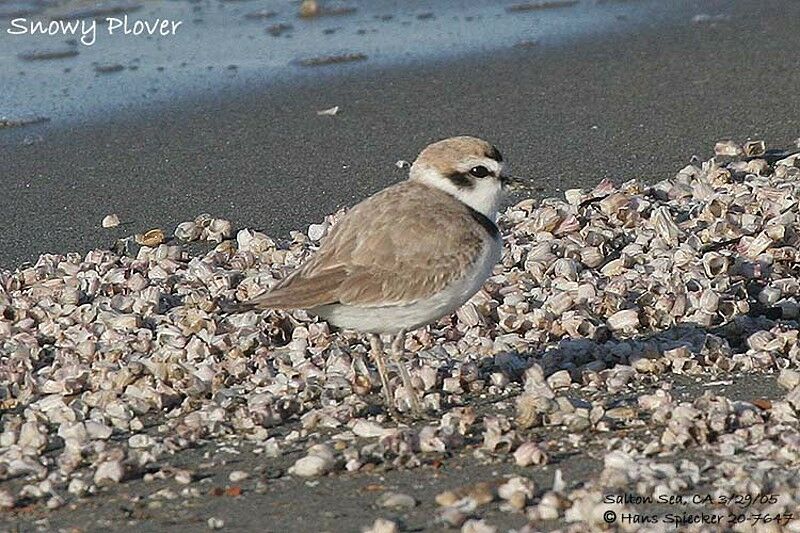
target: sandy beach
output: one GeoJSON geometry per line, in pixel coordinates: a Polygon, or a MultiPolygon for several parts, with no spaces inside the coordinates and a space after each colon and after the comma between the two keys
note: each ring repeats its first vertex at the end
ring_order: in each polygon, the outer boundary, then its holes
{"type": "MultiPolygon", "coordinates": [[[[169,72],[181,68],[181,55],[167,52],[156,62],[149,51],[137,63],[113,58],[101,65],[124,64],[122,72],[94,73],[73,87],[125,83],[105,79],[164,66],[167,73],[153,72],[125,104],[101,97],[96,112],[56,98],[61,89],[55,80],[40,108],[31,96],[23,113],[49,117],[49,121],[0,129],[0,213],[0,269],[11,271],[45,253],[81,252],[112,246],[117,239],[158,227],[169,233],[180,223],[205,212],[282,239],[406,176],[394,163],[411,159],[428,142],[455,134],[475,134],[499,145],[513,172],[536,180],[536,198],[558,196],[575,187],[591,188],[605,178],[621,183],[636,178],[648,184],[671,177],[695,156],[710,159],[715,141],[763,139],[770,149],[797,149],[800,72],[798,65],[800,3],[787,0],[609,2],[588,6],[609,19],[601,31],[580,31],[566,39],[546,34],[531,40],[516,26],[506,45],[494,35],[489,44],[442,55],[389,53],[383,59],[374,35],[364,49],[365,61],[285,71],[283,51],[268,59],[270,76],[259,73],[259,65],[214,57],[216,77],[202,78],[191,92],[185,86],[191,78],[169,72]],[[123,223],[115,228],[101,228],[102,219],[115,212],[123,223]],[[317,113],[338,105],[333,117],[317,113]]],[[[409,531],[438,531],[436,494],[462,485],[515,475],[531,476],[540,492],[552,488],[556,469],[573,488],[599,474],[614,431],[584,449],[554,452],[549,465],[522,468],[502,459],[483,460],[469,448],[428,457],[420,468],[405,470],[388,466],[308,480],[285,475],[306,446],[300,439],[280,458],[265,460],[255,444],[220,440],[180,451],[158,464],[200,469],[203,482],[192,480],[203,497],[151,497],[161,489],[181,494],[172,479],[134,479],[50,510],[39,500],[0,513],[0,529],[14,531],[60,530],[191,531],[209,527],[209,517],[219,518],[230,531],[358,531],[380,517],[392,518],[409,531]],[[414,493],[417,506],[388,510],[376,502],[381,493],[414,493]],[[230,482],[233,470],[251,473],[248,481],[230,482]]],[[[691,403],[707,393],[722,394],[732,401],[779,400],[785,396],[773,372],[756,375],[672,376],[675,397],[691,403]]],[[[426,24],[448,25],[453,10],[422,1],[403,6],[387,1],[367,11],[369,22],[351,24],[337,17],[325,18],[318,29],[344,27],[347,38],[329,49],[358,51],[358,30],[371,31],[380,12],[409,22],[418,36],[426,24]]],[[[526,517],[494,505],[476,514],[503,531],[524,526],[526,517]]],[[[264,28],[293,19],[297,5],[280,4],[282,12],[241,33],[265,34],[264,28]]],[[[16,54],[6,57],[0,84],[26,69],[41,69],[39,62],[20,63],[16,54]]],[[[529,15],[506,11],[504,4],[490,16],[492,32],[502,32],[504,19],[529,15]]],[[[716,457],[691,450],[669,457],[674,466],[686,458],[713,464],[716,457]]],[[[241,17],[259,9],[255,2],[220,2],[241,17]]],[[[566,429],[538,428],[532,434],[539,439],[569,439],[566,429]]],[[[191,3],[177,3],[162,9],[192,18],[191,3]]],[[[302,428],[296,419],[274,430],[279,438],[302,428]]],[[[654,393],[658,383],[626,392],[629,397],[654,393]]],[[[482,19],[462,20],[462,24],[480,33],[482,19]]],[[[292,59],[309,57],[312,49],[304,42],[292,59]]],[[[25,99],[25,86],[14,82],[14,98],[25,99]]],[[[494,412],[491,402],[478,406],[479,416],[494,412]]],[[[559,520],[540,522],[544,530],[561,527],[559,520]]],[[[18,489],[21,479],[0,482],[18,489]]],[[[12,119],[16,109],[1,108],[12,119]]],[[[149,3],[143,11],[159,14],[149,3]]]]}

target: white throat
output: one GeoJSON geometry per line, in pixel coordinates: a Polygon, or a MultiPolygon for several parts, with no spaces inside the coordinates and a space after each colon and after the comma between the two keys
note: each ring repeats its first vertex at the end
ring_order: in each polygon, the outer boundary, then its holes
{"type": "Polygon", "coordinates": [[[491,220],[495,222],[503,193],[499,180],[490,178],[475,180],[474,186],[467,188],[458,187],[451,181],[432,168],[417,168],[412,170],[411,178],[432,187],[448,193],[470,207],[481,213],[491,220]]]}

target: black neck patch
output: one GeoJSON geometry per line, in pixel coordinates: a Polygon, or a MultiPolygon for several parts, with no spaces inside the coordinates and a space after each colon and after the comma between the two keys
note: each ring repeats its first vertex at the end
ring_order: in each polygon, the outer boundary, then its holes
{"type": "Polygon", "coordinates": [[[486,216],[480,212],[469,206],[467,206],[469,212],[473,219],[477,222],[484,228],[491,238],[496,239],[500,238],[500,233],[498,228],[496,224],[486,216]]]}

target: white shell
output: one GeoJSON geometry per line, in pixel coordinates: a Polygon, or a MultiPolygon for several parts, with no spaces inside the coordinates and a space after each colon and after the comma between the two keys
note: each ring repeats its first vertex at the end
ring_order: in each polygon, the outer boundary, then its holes
{"type": "Polygon", "coordinates": [[[112,228],[116,227],[120,225],[120,220],[117,214],[113,213],[112,214],[106,215],[101,222],[101,226],[104,228],[112,228]]]}

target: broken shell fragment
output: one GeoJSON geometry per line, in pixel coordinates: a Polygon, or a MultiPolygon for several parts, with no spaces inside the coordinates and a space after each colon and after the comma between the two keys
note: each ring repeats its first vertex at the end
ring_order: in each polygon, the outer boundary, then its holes
{"type": "Polygon", "coordinates": [[[113,228],[119,226],[120,220],[117,214],[113,213],[112,214],[106,215],[103,219],[101,224],[103,228],[113,228]]]}
{"type": "Polygon", "coordinates": [[[528,441],[520,445],[514,453],[514,458],[517,465],[523,467],[531,465],[543,465],[547,463],[548,459],[547,455],[536,443],[528,441]]]}
{"type": "Polygon", "coordinates": [[[764,140],[759,140],[755,141],[750,141],[743,143],[742,150],[745,157],[759,157],[763,156],[766,152],[766,146],[764,140]]]}
{"type": "Polygon", "coordinates": [[[125,469],[121,461],[117,460],[109,460],[98,465],[94,475],[94,483],[99,485],[111,483],[119,483],[123,478],[125,474],[125,469]]]}
{"type": "Polygon", "coordinates": [[[736,143],[730,140],[725,141],[720,141],[716,143],[714,147],[714,151],[715,155],[720,156],[725,156],[734,157],[738,156],[742,154],[742,150],[740,146],[736,143]]]}
{"type": "Polygon", "coordinates": [[[412,497],[406,494],[391,492],[386,492],[381,495],[376,504],[381,507],[400,509],[409,509],[414,507],[417,505],[417,501],[412,497]]]}
{"type": "Polygon", "coordinates": [[[153,229],[149,230],[143,234],[136,234],[135,239],[136,243],[143,246],[154,247],[164,242],[165,238],[164,232],[158,228],[153,229]]]}
{"type": "Polygon", "coordinates": [[[639,316],[639,311],[636,309],[628,309],[616,312],[607,319],[606,323],[611,331],[633,331],[640,325],[639,316]]]}
{"type": "Polygon", "coordinates": [[[179,223],[174,232],[175,237],[180,240],[186,242],[192,242],[199,239],[203,229],[203,228],[193,221],[179,223]]]}
{"type": "Polygon", "coordinates": [[[297,460],[294,465],[288,469],[288,473],[302,477],[317,477],[329,473],[333,468],[335,464],[335,456],[332,450],[326,445],[315,445],[310,448],[308,455],[297,460]]]}
{"type": "Polygon", "coordinates": [[[362,528],[362,533],[399,533],[400,530],[397,524],[393,521],[387,519],[381,518],[377,518],[372,525],[366,528],[362,528]]]}

